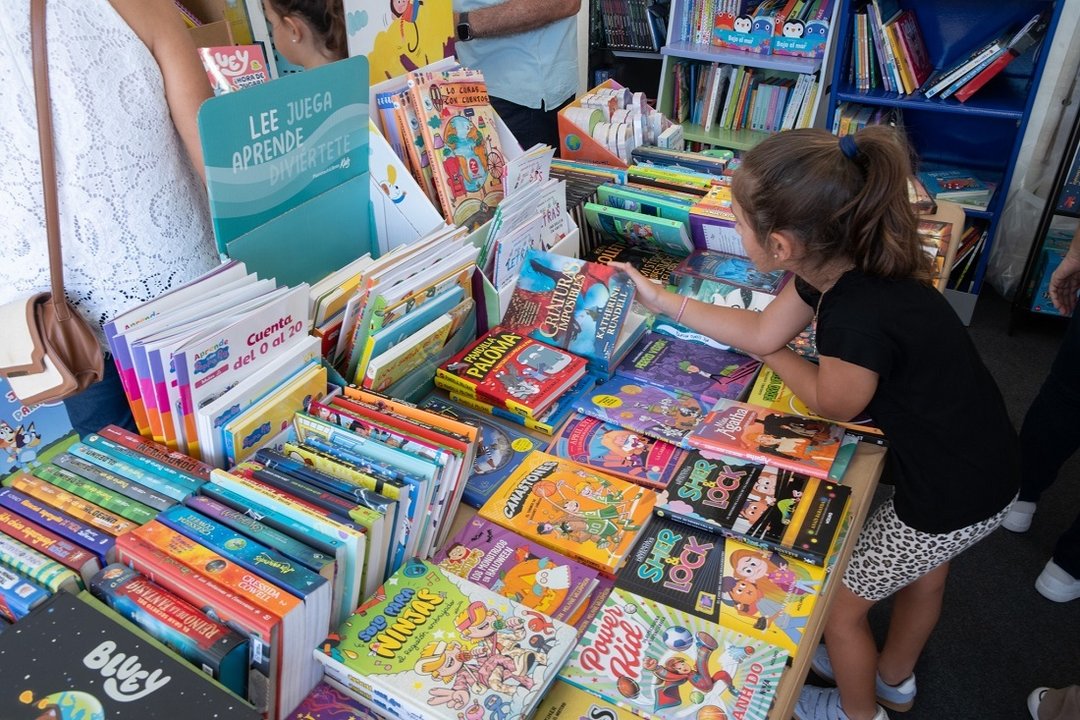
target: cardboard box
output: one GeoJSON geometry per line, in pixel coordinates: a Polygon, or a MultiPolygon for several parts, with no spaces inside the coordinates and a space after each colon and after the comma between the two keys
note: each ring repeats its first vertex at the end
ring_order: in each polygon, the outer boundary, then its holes
{"type": "MultiPolygon", "coordinates": [[[[234,37],[232,20],[236,18],[235,14],[227,15],[226,10],[230,10],[230,0],[183,0],[183,5],[205,24],[188,30],[196,47],[212,47],[236,44],[234,37]]],[[[243,8],[239,6],[239,11],[243,14],[243,8]]],[[[246,24],[246,13],[243,17],[246,24]]]]}

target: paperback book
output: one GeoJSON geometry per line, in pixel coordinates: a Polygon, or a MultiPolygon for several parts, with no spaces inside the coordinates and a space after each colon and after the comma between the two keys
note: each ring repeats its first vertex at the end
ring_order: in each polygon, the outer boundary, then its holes
{"type": "Polygon", "coordinates": [[[774,295],[778,293],[793,275],[784,271],[763,272],[756,269],[752,261],[748,258],[705,249],[697,249],[681,261],[679,265],[672,272],[673,282],[677,283],[682,277],[694,277],[744,287],[774,295]]]}
{"type": "Polygon", "coordinates": [[[612,262],[626,262],[633,266],[644,276],[662,285],[668,285],[671,271],[679,264],[680,258],[675,256],[642,249],[620,242],[608,242],[588,251],[584,256],[584,260],[604,264],[612,262]]]}
{"type": "Polygon", "coordinates": [[[551,454],[568,459],[604,473],[624,478],[641,485],[658,489],[665,488],[685,460],[688,452],[673,445],[589,416],[574,413],[553,438],[548,450],[551,454]]]}
{"type": "Polygon", "coordinates": [[[704,419],[709,407],[693,396],[682,391],[641,382],[634,382],[617,376],[598,386],[579,400],[577,410],[581,413],[635,432],[685,448],[688,435],[704,419]]]}

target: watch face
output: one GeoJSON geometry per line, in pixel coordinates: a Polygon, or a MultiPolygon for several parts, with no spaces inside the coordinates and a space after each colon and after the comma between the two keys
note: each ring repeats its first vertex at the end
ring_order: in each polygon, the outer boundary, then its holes
{"type": "Polygon", "coordinates": [[[457,25],[457,39],[460,41],[467,41],[471,40],[471,26],[466,22],[462,22],[457,25]]]}

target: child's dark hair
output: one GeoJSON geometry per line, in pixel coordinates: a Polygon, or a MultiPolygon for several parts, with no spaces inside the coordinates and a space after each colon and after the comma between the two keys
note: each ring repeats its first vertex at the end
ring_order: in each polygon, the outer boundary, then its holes
{"type": "Polygon", "coordinates": [[[265,0],[282,17],[295,16],[304,20],[315,32],[329,53],[339,60],[347,57],[347,41],[346,24],[342,0],[265,0]]]}
{"type": "Polygon", "coordinates": [[[805,243],[807,259],[821,263],[847,256],[864,273],[887,278],[912,277],[929,282],[932,274],[930,261],[917,239],[917,219],[908,199],[908,179],[911,173],[910,152],[903,134],[888,126],[868,126],[842,141],[821,129],[797,129],[770,136],[746,154],[733,180],[733,197],[741,208],[746,222],[762,244],[774,232],[789,231],[805,243]]]}

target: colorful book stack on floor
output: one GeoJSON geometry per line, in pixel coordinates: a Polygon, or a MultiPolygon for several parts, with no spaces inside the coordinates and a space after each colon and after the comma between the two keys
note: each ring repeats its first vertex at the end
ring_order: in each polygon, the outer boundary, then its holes
{"type": "Polygon", "coordinates": [[[482,716],[487,708],[498,707],[502,718],[529,718],[573,647],[577,635],[571,627],[445,571],[426,561],[412,559],[314,651],[330,678],[362,704],[384,715],[409,720],[482,716]]]}

